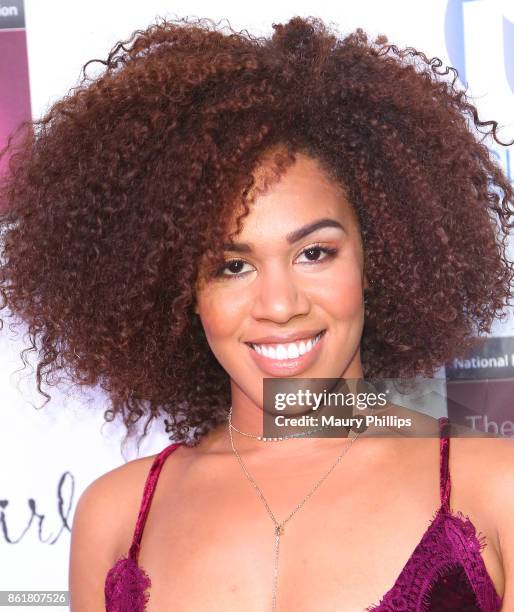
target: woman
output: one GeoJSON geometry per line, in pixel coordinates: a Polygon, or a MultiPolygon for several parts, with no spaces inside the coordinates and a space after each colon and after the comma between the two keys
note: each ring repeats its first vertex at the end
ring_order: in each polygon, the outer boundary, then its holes
{"type": "Polygon", "coordinates": [[[361,30],[341,39],[318,20],[293,18],[267,39],[219,31],[209,22],[161,22],[112,49],[103,74],[88,80],[52,108],[20,146],[3,193],[10,206],[4,218],[5,240],[1,288],[6,304],[29,323],[33,343],[42,342],[38,382],[65,366],[79,384],[101,384],[113,402],[106,419],[121,415],[129,437],[142,417],[146,426],[162,415],[172,443],[156,455],[134,460],[98,478],[83,493],[74,512],[70,561],[71,611],[166,610],[507,610],[514,609],[514,448],[511,440],[449,437],[446,420],[417,415],[442,439],[347,434],[349,439],[307,436],[262,441],[263,379],[273,377],[348,379],[429,376],[441,365],[472,347],[478,333],[488,331],[512,294],[513,269],[504,252],[512,215],[513,191],[507,178],[467,124],[490,125],[496,139],[496,122],[480,122],[466,95],[437,71],[441,64],[410,48],[402,52],[382,38],[371,43],[361,30]]]}

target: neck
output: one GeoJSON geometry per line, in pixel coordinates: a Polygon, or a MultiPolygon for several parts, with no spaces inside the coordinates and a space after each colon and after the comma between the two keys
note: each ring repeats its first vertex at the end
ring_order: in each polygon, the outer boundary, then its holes
{"type": "MultiPolygon", "coordinates": [[[[307,437],[299,437],[289,438],[277,441],[265,441],[244,435],[232,429],[231,431],[234,447],[241,456],[274,460],[287,459],[300,459],[304,457],[326,453],[333,453],[347,444],[348,434],[347,429],[341,428],[340,437],[317,437],[324,432],[316,432],[307,437]]],[[[210,432],[202,439],[197,447],[198,452],[220,455],[234,455],[228,421],[210,432]]],[[[258,418],[249,418],[248,411],[243,413],[233,410],[232,419],[232,424],[243,432],[255,435],[262,435],[262,410],[258,414],[258,418]]],[[[349,438],[353,438],[355,434],[352,432],[349,438]]]]}

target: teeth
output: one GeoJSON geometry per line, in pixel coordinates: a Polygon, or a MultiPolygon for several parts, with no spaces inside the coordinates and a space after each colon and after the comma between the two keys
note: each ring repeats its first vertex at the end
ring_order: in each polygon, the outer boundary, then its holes
{"type": "Polygon", "coordinates": [[[288,353],[287,349],[285,345],[279,345],[275,348],[277,349],[270,348],[270,352],[274,350],[275,350],[277,360],[278,359],[286,359],[288,353]]]}
{"type": "Polygon", "coordinates": [[[268,358],[278,360],[291,359],[296,358],[310,351],[321,338],[322,332],[313,339],[310,339],[306,341],[302,340],[299,342],[293,342],[285,344],[280,344],[275,346],[263,345],[259,345],[251,344],[252,348],[258,353],[268,358]]]}
{"type": "Polygon", "coordinates": [[[290,343],[288,347],[287,352],[287,357],[290,358],[295,358],[299,357],[300,353],[299,352],[299,347],[297,347],[294,343],[290,343]]]}

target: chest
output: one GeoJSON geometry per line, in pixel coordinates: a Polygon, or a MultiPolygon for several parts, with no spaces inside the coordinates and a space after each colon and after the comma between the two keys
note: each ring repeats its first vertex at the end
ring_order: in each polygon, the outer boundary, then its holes
{"type": "MultiPolygon", "coordinates": [[[[277,590],[277,610],[334,610],[363,611],[367,606],[377,603],[392,586],[421,539],[439,503],[439,486],[437,465],[428,464],[416,471],[386,466],[380,473],[347,471],[340,465],[286,523],[279,544],[277,590]]],[[[191,471],[184,479],[162,477],[148,516],[142,540],[139,563],[152,579],[148,612],[165,609],[194,610],[256,611],[271,610],[275,545],[274,524],[261,498],[237,465],[226,465],[191,471]]],[[[319,467],[292,472],[278,469],[251,472],[277,521],[284,521],[311,490],[323,471],[319,467]]]]}

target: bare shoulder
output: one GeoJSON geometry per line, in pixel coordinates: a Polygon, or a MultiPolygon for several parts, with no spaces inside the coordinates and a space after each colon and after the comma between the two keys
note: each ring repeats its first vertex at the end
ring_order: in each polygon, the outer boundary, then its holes
{"type": "Polygon", "coordinates": [[[117,559],[120,545],[124,552],[128,551],[136,522],[146,480],[157,453],[149,456],[131,460],[101,475],[87,486],[78,500],[74,518],[74,522],[89,519],[95,522],[95,531],[103,530],[111,545],[111,552],[117,559]]]}
{"type": "Polygon", "coordinates": [[[452,481],[459,480],[463,487],[467,482],[470,494],[473,498],[480,500],[484,508],[493,515],[499,532],[503,526],[512,528],[514,513],[514,439],[499,437],[472,429],[467,426],[451,422],[448,432],[450,439],[450,453],[449,458],[452,481]],[[510,514],[510,525],[505,525],[506,509],[510,514]]]}
{"type": "Polygon", "coordinates": [[[145,482],[155,455],[133,460],[113,469],[97,478],[87,486],[79,497],[73,517],[69,564],[69,586],[72,612],[105,610],[104,586],[107,573],[121,555],[128,553],[142,497],[145,482]]]}
{"type": "Polygon", "coordinates": [[[498,527],[510,528],[513,532],[514,522],[514,440],[506,438],[486,437],[453,437],[450,442],[453,456],[457,458],[459,463],[467,470],[469,478],[481,485],[475,489],[481,489],[489,508],[498,516],[498,527]]]}
{"type": "MultiPolygon", "coordinates": [[[[461,505],[475,510],[494,537],[498,550],[504,561],[510,558],[510,572],[514,571],[514,439],[494,436],[451,421],[447,432],[450,437],[450,452],[449,457],[452,486],[452,496],[457,508],[461,505]]],[[[439,428],[438,420],[429,415],[412,411],[401,406],[393,405],[395,414],[402,416],[415,415],[415,426],[426,435],[430,432],[437,433],[439,428]]],[[[510,588],[514,590],[514,576],[510,588]]],[[[425,452],[431,452],[429,444],[425,452]]]]}

